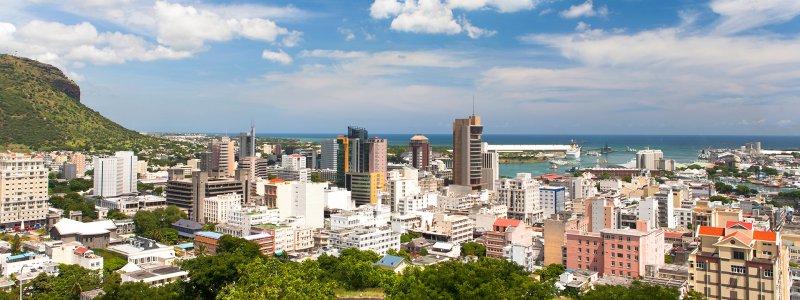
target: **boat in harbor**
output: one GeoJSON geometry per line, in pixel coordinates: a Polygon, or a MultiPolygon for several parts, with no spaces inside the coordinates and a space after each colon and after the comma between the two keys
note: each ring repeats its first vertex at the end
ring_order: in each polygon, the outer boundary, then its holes
{"type": "Polygon", "coordinates": [[[557,170],[558,168],[558,166],[554,164],[552,165],[551,165],[550,169],[553,170],[557,170]]]}
{"type": "Polygon", "coordinates": [[[634,148],[629,147],[628,145],[626,151],[627,152],[637,152],[638,150],[634,148]]]}
{"type": "Polygon", "coordinates": [[[614,150],[610,147],[609,147],[607,143],[606,143],[604,147],[601,149],[600,153],[603,154],[608,154],[614,152],[614,150]]]}
{"type": "Polygon", "coordinates": [[[551,164],[558,165],[564,165],[569,164],[569,162],[562,160],[551,160],[549,161],[551,164]]]}
{"type": "Polygon", "coordinates": [[[588,156],[600,156],[601,154],[599,152],[595,151],[589,151],[585,154],[588,156]]]}

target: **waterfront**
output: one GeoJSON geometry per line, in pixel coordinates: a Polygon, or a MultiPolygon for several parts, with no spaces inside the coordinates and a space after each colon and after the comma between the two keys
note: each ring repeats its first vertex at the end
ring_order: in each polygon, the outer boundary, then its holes
{"type": "MultiPolygon", "coordinates": [[[[635,152],[625,152],[628,147],[640,150],[646,147],[654,149],[661,149],[664,153],[665,158],[674,160],[679,163],[690,163],[696,160],[698,154],[705,148],[738,148],[746,143],[760,141],[763,149],[800,149],[800,136],[742,136],[720,135],[712,136],[690,135],[536,135],[514,134],[483,134],[483,140],[491,144],[568,144],[573,140],[583,146],[581,160],[568,160],[571,164],[559,166],[559,170],[555,171],[550,169],[550,164],[546,162],[501,164],[500,176],[513,176],[517,173],[528,172],[537,175],[548,173],[562,173],[571,166],[578,165],[585,167],[595,166],[598,162],[608,161],[602,166],[626,164],[635,158],[635,152]],[[607,145],[616,151],[598,157],[584,156],[588,151],[597,150],[607,145]]],[[[261,137],[267,137],[290,138],[317,142],[321,139],[334,137],[338,134],[262,134],[261,137]]],[[[413,134],[372,134],[387,139],[390,145],[406,145],[413,134]]],[[[450,134],[426,134],[433,146],[452,146],[452,138],[450,134]]]]}

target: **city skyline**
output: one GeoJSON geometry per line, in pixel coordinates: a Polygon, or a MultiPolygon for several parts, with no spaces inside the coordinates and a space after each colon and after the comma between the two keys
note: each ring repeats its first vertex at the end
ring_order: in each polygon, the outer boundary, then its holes
{"type": "Polygon", "coordinates": [[[82,102],[130,129],[152,132],[237,132],[254,120],[262,133],[319,133],[356,124],[374,132],[447,134],[453,120],[471,113],[473,96],[488,134],[545,134],[796,135],[800,125],[800,85],[798,32],[800,4],[793,0],[766,1],[753,8],[745,1],[573,1],[499,0],[489,1],[431,0],[399,2],[392,0],[329,2],[258,1],[8,1],[0,15],[0,51],[32,58],[63,68],[82,88],[82,102]]]}

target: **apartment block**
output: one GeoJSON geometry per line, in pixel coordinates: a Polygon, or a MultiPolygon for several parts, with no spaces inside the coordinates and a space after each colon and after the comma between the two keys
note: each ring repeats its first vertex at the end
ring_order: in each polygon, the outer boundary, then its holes
{"type": "Polygon", "coordinates": [[[42,157],[37,157],[21,154],[0,154],[0,228],[9,229],[15,226],[31,226],[38,224],[45,225],[48,211],[48,171],[44,165],[42,157]]]}

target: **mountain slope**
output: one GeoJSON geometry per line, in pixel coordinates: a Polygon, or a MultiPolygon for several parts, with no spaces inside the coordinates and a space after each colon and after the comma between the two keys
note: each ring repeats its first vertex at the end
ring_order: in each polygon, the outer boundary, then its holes
{"type": "Polygon", "coordinates": [[[107,149],[132,149],[134,146],[158,142],[156,138],[145,136],[116,124],[95,111],[80,103],[80,88],[63,74],[58,68],[32,60],[3,54],[0,58],[0,145],[21,144],[37,150],[64,149],[100,150],[107,149]]]}

